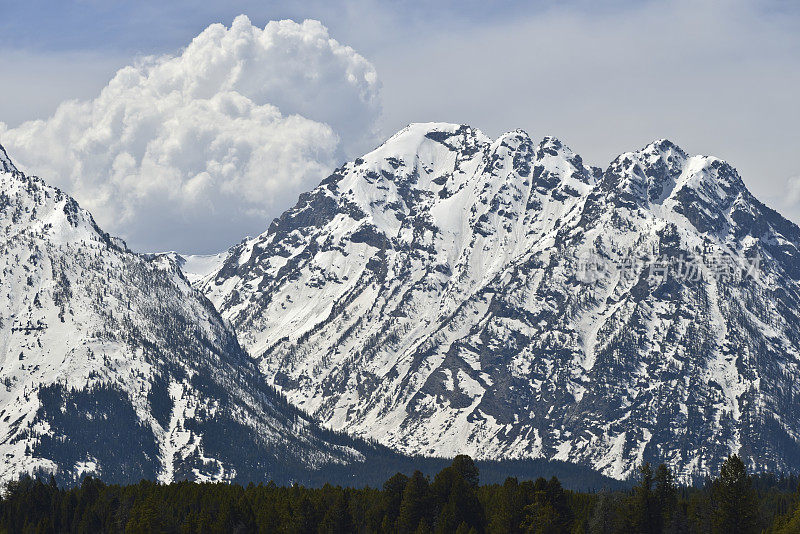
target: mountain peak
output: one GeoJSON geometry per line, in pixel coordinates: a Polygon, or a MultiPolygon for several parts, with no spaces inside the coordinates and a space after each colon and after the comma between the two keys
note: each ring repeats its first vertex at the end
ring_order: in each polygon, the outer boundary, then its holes
{"type": "Polygon", "coordinates": [[[746,187],[736,171],[727,163],[716,157],[700,155],[690,156],[676,144],[666,139],[662,139],[653,142],[636,151],[623,153],[614,160],[606,171],[603,180],[603,189],[616,193],[623,203],[633,202],[648,206],[652,204],[660,204],[684,191],[683,198],[687,190],[705,191],[705,197],[721,205],[727,205],[729,200],[741,192],[746,191],[746,187]]]}
{"type": "Polygon", "coordinates": [[[652,154],[656,153],[663,154],[667,154],[674,153],[680,155],[684,158],[688,157],[686,152],[680,148],[677,144],[666,138],[662,138],[652,142],[639,151],[646,154],[652,154]]]}
{"type": "Polygon", "coordinates": [[[384,144],[394,144],[401,140],[414,140],[421,141],[427,138],[435,141],[448,139],[451,137],[466,134],[485,138],[487,140],[490,139],[477,129],[467,124],[461,124],[441,122],[422,122],[418,123],[411,123],[390,137],[384,144]]]}
{"type": "Polygon", "coordinates": [[[491,139],[480,131],[467,125],[461,125],[448,123],[432,122],[430,123],[414,123],[410,124],[393,135],[377,148],[363,157],[355,160],[357,165],[366,162],[373,164],[388,160],[403,162],[409,167],[418,158],[430,160],[450,152],[472,154],[491,143],[491,139]]]}
{"type": "Polygon", "coordinates": [[[498,142],[504,139],[519,139],[523,140],[530,139],[530,135],[523,129],[518,128],[504,133],[497,138],[498,142]]]}
{"type": "Polygon", "coordinates": [[[716,157],[703,155],[690,156],[677,145],[666,139],[660,139],[639,150],[622,154],[616,158],[605,172],[600,184],[600,190],[605,192],[617,207],[653,212],[672,221],[683,221],[701,233],[715,235],[717,239],[726,239],[731,231],[740,234],[745,230],[735,222],[735,218],[754,211],[757,203],[736,170],[728,163],[716,157]],[[734,217],[733,209],[740,213],[734,217]]]}
{"type": "Polygon", "coordinates": [[[538,160],[541,160],[548,156],[561,157],[570,160],[577,158],[576,162],[571,162],[577,167],[581,167],[583,164],[581,158],[574,153],[570,147],[565,144],[558,138],[550,136],[544,136],[536,148],[536,156],[538,160]]]}
{"type": "MultiPolygon", "coordinates": [[[[345,463],[362,455],[345,440],[331,440],[328,434],[277,396],[242,349],[230,327],[179,272],[177,262],[165,255],[138,255],[126,249],[124,243],[103,232],[73,198],[40,179],[17,172],[0,172],[0,270],[3,274],[3,290],[0,294],[0,354],[4,387],[0,391],[0,417],[12,422],[0,438],[0,484],[26,473],[53,472],[60,483],[73,483],[89,472],[114,483],[126,483],[144,478],[161,480],[260,480],[304,473],[329,463],[345,463]],[[108,441],[109,432],[127,436],[127,440],[108,441]],[[217,437],[235,434],[241,439],[232,443],[217,437]]],[[[5,152],[0,150],[2,169],[11,168],[5,152]]]]}
{"type": "Polygon", "coordinates": [[[559,151],[565,148],[565,146],[561,140],[555,137],[551,136],[545,136],[542,140],[539,145],[541,149],[551,149],[557,151],[559,151]]]}
{"type": "MultiPolygon", "coordinates": [[[[764,418],[760,406],[791,407],[791,392],[800,374],[797,307],[800,285],[788,273],[800,273],[800,228],[778,220],[742,194],[736,172],[718,158],[690,156],[666,138],[615,158],[602,177],[555,137],[533,143],[525,131],[513,130],[492,141],[468,126],[436,123],[410,125],[374,152],[334,173],[334,177],[284,214],[272,234],[234,248],[219,269],[198,283],[237,332],[267,378],[296,404],[334,428],[369,437],[408,453],[436,455],[472,454],[490,459],[534,457],[578,462],[623,479],[642,461],[666,461],[684,479],[713,470],[733,451],[748,450],[753,461],[777,470],[798,462],[797,437],[764,418]],[[719,277],[721,269],[744,264],[756,254],[774,278],[776,291],[747,279],[734,283],[719,277]],[[689,279],[685,261],[658,279],[646,259],[665,256],[680,259],[702,257],[689,279]],[[581,276],[587,258],[621,267],[581,276]]],[[[788,429],[800,426],[797,413],[780,407],[775,418],[788,429]]]]}

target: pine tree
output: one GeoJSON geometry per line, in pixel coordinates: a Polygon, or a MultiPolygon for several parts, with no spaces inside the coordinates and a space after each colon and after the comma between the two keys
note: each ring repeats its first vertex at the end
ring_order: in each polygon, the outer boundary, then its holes
{"type": "Polygon", "coordinates": [[[383,484],[382,501],[385,516],[383,522],[382,531],[385,532],[396,524],[399,514],[404,492],[410,478],[400,473],[396,473],[383,484]]]}
{"type": "Polygon", "coordinates": [[[402,534],[415,532],[423,518],[428,525],[430,523],[427,521],[431,506],[429,483],[425,476],[419,471],[415,471],[405,487],[402,500],[399,511],[398,524],[398,531],[402,534]]]}
{"type": "Polygon", "coordinates": [[[435,501],[436,508],[439,512],[435,527],[437,533],[449,533],[454,531],[463,523],[469,528],[473,527],[482,530],[485,522],[482,506],[478,499],[476,492],[479,480],[479,472],[471,458],[465,455],[458,455],[451,465],[437,474],[431,487],[431,493],[435,501]]]}
{"type": "Polygon", "coordinates": [[[540,477],[534,484],[534,503],[525,507],[525,518],[522,525],[523,530],[528,533],[555,534],[567,533],[571,531],[574,516],[567,500],[567,496],[557,478],[553,477],[549,482],[540,477]]]}
{"type": "Polygon", "coordinates": [[[525,499],[517,479],[509,476],[504,483],[496,501],[493,507],[495,513],[491,516],[487,531],[491,534],[515,534],[521,532],[521,525],[523,518],[523,512],[525,505],[525,499]]]}
{"type": "Polygon", "coordinates": [[[304,491],[297,504],[293,505],[292,516],[292,526],[291,531],[300,534],[310,534],[316,532],[314,517],[314,506],[304,491]]]}
{"type": "Polygon", "coordinates": [[[472,458],[467,455],[457,455],[454,459],[451,467],[473,488],[477,488],[479,484],[479,471],[472,458]]]}
{"type": "Polygon", "coordinates": [[[418,525],[416,531],[415,529],[414,534],[431,534],[432,532],[430,527],[425,518],[421,519],[418,525]]]}
{"type": "Polygon", "coordinates": [[[615,530],[617,520],[615,510],[615,500],[613,495],[607,491],[604,491],[599,494],[596,502],[593,508],[589,521],[589,532],[592,534],[612,534],[615,530]]]}
{"type": "Polygon", "coordinates": [[[794,512],[778,524],[777,528],[775,530],[776,534],[795,534],[800,532],[800,505],[799,503],[794,512]]]}
{"type": "Polygon", "coordinates": [[[333,503],[328,509],[325,514],[319,528],[319,533],[330,534],[348,534],[356,530],[349,510],[349,500],[346,492],[340,490],[333,503]]]}
{"type": "Polygon", "coordinates": [[[722,466],[719,478],[714,481],[713,488],[713,498],[715,505],[713,520],[713,532],[721,534],[747,534],[759,531],[758,508],[757,495],[752,486],[752,479],[747,473],[744,464],[738,455],[731,455],[722,466]]]}
{"type": "Polygon", "coordinates": [[[436,524],[436,532],[446,533],[453,532],[462,524],[469,528],[482,529],[484,521],[483,510],[473,487],[464,480],[461,476],[457,475],[450,490],[448,500],[441,512],[436,524]]]}
{"type": "Polygon", "coordinates": [[[659,509],[658,518],[658,532],[662,532],[665,526],[669,524],[677,506],[677,488],[675,484],[673,474],[666,465],[662,463],[658,466],[655,476],[655,490],[654,494],[655,500],[655,506],[659,509]]]}
{"type": "Polygon", "coordinates": [[[558,516],[553,506],[546,502],[537,502],[526,507],[526,515],[522,526],[526,534],[559,534],[563,531],[559,527],[558,516]]]}
{"type": "Polygon", "coordinates": [[[671,516],[668,523],[666,523],[663,532],[666,534],[690,534],[691,530],[689,520],[685,510],[681,507],[676,507],[671,516]]]}
{"type": "Polygon", "coordinates": [[[633,509],[634,515],[633,522],[637,530],[642,533],[657,534],[661,532],[662,521],[660,515],[660,508],[657,503],[653,488],[654,479],[652,469],[649,463],[644,463],[639,469],[641,478],[639,484],[634,488],[633,509]]]}
{"type": "Polygon", "coordinates": [[[567,495],[560,482],[556,477],[552,477],[547,484],[547,501],[552,504],[558,516],[559,528],[564,532],[570,531],[574,520],[573,512],[568,501],[567,495]]]}

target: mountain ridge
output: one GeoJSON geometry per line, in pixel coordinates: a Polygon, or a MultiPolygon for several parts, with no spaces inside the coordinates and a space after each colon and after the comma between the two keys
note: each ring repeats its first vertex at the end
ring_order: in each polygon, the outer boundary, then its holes
{"type": "Polygon", "coordinates": [[[23,473],[53,473],[60,482],[73,483],[88,473],[113,482],[135,482],[143,478],[158,480],[298,480],[324,465],[360,461],[375,448],[320,428],[266,384],[228,326],[205,297],[191,286],[174,263],[163,256],[138,255],[128,250],[123,241],[109,236],[75,200],[40,179],[18,172],[1,148],[2,164],[0,171],[0,270],[3,282],[0,294],[0,381],[0,418],[5,426],[0,437],[0,479],[7,482],[23,473]]]}
{"type": "Polygon", "coordinates": [[[791,406],[798,389],[800,229],[752,197],[734,168],[716,157],[690,156],[668,139],[619,156],[604,170],[589,166],[558,139],[547,137],[537,144],[521,129],[491,139],[469,125],[410,124],[369,154],[343,165],[273,222],[265,233],[233,247],[220,267],[197,284],[237,330],[241,344],[258,360],[263,374],[294,403],[332,427],[368,437],[407,453],[445,455],[464,452],[483,458],[543,458],[573,461],[623,479],[643,460],[665,461],[685,479],[715,470],[728,453],[742,451],[757,468],[783,470],[800,457],[799,414],[791,406]],[[668,262],[662,280],[650,276],[658,262],[668,262]],[[672,272],[689,261],[695,278],[672,272]],[[580,270],[588,262],[599,268],[586,278],[580,270]]]}
{"type": "MultiPolygon", "coordinates": [[[[0,172],[0,288],[0,419],[4,430],[0,434],[0,482],[9,482],[22,475],[55,476],[57,483],[74,486],[85,476],[101,477],[107,483],[132,483],[145,479],[167,482],[182,480],[324,485],[328,483],[355,486],[379,484],[398,471],[435,473],[447,464],[446,460],[402,455],[376,444],[324,429],[264,381],[251,358],[241,349],[232,330],[200,292],[192,288],[180,268],[213,265],[219,255],[185,258],[175,253],[137,254],[98,227],[92,216],[62,191],[17,170],[1,149],[4,164],[0,172]]],[[[616,482],[595,472],[572,464],[539,460],[518,462],[479,462],[488,480],[502,482],[506,476],[532,477],[558,475],[569,488],[618,487],[616,482]]]]}

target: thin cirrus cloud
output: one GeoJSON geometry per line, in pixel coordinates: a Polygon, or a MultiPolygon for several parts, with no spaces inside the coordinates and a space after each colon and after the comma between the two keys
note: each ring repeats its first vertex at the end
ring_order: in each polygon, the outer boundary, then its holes
{"type": "Polygon", "coordinates": [[[355,154],[374,141],[376,122],[380,114],[378,75],[372,65],[355,51],[331,38],[325,26],[315,20],[270,22],[262,29],[254,26],[246,16],[237,16],[230,28],[215,23],[204,30],[179,55],[147,58],[121,69],[93,100],[63,102],[49,119],[25,122],[14,129],[0,123],[0,141],[18,166],[72,193],[109,232],[124,237],[135,250],[221,251],[248,234],[264,231],[270,216],[295,200],[298,194],[319,182],[346,155],[355,154]]]}

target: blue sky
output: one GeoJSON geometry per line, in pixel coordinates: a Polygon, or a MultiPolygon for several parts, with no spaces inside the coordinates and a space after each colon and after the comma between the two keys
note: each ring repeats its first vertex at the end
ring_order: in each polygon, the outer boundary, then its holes
{"type": "Polygon", "coordinates": [[[533,14],[560,4],[551,2],[493,2],[470,0],[464,1],[416,2],[402,1],[381,3],[365,1],[350,2],[268,1],[192,2],[183,0],[165,1],[143,0],[135,2],[114,0],[54,1],[39,1],[27,2],[4,2],[4,17],[0,24],[0,47],[18,47],[47,51],[80,50],[94,51],[100,48],[123,52],[156,53],[182,46],[211,22],[229,22],[238,14],[247,14],[253,22],[262,24],[269,20],[314,18],[323,21],[341,40],[349,42],[353,47],[380,45],[378,36],[391,37],[385,33],[385,22],[402,25],[404,35],[427,31],[434,26],[439,30],[463,29],[475,24],[496,23],[533,14]],[[375,23],[380,32],[374,32],[363,26],[375,23]],[[368,16],[380,18],[368,20],[368,16]]]}
{"type": "MultiPolygon", "coordinates": [[[[245,14],[262,29],[268,20],[313,18],[322,22],[336,40],[352,47],[374,65],[381,83],[380,136],[387,136],[410,121],[468,122],[494,136],[521,127],[535,137],[557,135],[592,164],[604,166],[619,152],[635,149],[656,138],[669,137],[689,152],[713,154],[733,162],[755,194],[797,222],[800,218],[800,164],[797,160],[800,72],[800,10],[796,2],[698,1],[676,0],[657,2],[378,2],[374,1],[322,2],[233,1],[225,2],[153,1],[126,2],[110,0],[3,2],[0,24],[0,120],[12,128],[27,120],[48,118],[64,99],[94,99],[117,70],[147,55],[175,55],[212,22],[230,25],[237,14],[245,14]]],[[[274,216],[287,206],[280,204],[273,207],[274,216]]]]}

